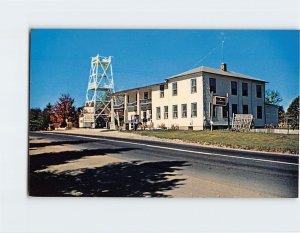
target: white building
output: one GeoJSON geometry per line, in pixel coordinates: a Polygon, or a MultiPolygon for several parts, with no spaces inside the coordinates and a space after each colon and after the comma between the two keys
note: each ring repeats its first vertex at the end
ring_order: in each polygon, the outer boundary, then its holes
{"type": "Polygon", "coordinates": [[[231,123],[233,113],[253,114],[255,127],[262,127],[266,124],[265,106],[264,101],[265,85],[266,81],[229,71],[227,71],[226,64],[222,64],[221,69],[217,69],[206,67],[201,67],[167,78],[164,82],[143,87],[138,87],[133,89],[121,91],[114,94],[113,115],[117,119],[116,123],[125,127],[130,128],[132,122],[143,122],[147,125],[153,125],[154,128],[161,128],[163,125],[167,128],[177,127],[180,129],[185,129],[202,130],[206,127],[210,127],[211,122],[215,128],[227,128],[228,124],[231,123]],[[229,114],[227,109],[229,106],[229,114]]]}

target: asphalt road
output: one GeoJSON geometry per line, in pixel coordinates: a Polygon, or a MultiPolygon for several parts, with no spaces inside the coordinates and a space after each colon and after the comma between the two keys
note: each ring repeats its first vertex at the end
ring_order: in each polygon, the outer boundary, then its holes
{"type": "MultiPolygon", "coordinates": [[[[82,196],[95,196],[144,197],[257,197],[285,197],[294,198],[298,197],[298,180],[299,156],[222,149],[153,141],[125,139],[97,136],[55,134],[31,132],[29,137],[36,137],[46,139],[52,142],[41,146],[54,145],[71,145],[81,151],[74,152],[46,153],[29,157],[29,194],[35,196],[67,196],[77,191],[82,196]],[[86,168],[73,175],[61,173],[57,174],[49,174],[49,172],[36,172],[40,169],[54,165],[63,164],[96,155],[105,155],[119,160],[120,161],[100,167],[86,168]]],[[[30,144],[30,148],[36,149],[34,144],[30,144]]]]}

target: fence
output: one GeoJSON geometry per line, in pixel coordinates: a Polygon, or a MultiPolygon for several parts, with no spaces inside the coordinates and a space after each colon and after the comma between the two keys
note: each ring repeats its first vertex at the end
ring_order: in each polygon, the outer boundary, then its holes
{"type": "Polygon", "coordinates": [[[286,134],[299,134],[299,130],[285,129],[252,129],[249,131],[253,132],[268,133],[286,134]]]}

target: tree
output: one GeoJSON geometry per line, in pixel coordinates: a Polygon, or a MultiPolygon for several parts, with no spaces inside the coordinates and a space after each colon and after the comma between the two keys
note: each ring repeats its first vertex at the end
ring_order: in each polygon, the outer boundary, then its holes
{"type": "Polygon", "coordinates": [[[278,106],[277,110],[278,108],[278,121],[279,123],[283,123],[284,121],[285,112],[283,106],[278,106]]]}
{"type": "Polygon", "coordinates": [[[82,114],[83,112],[84,106],[83,106],[81,107],[76,108],[76,112],[74,120],[74,127],[78,128],[79,126],[79,117],[84,115],[82,114]]]}
{"type": "Polygon", "coordinates": [[[52,112],[50,116],[50,121],[57,124],[61,127],[65,127],[66,125],[66,120],[70,121],[74,121],[76,118],[76,110],[74,105],[73,107],[74,101],[75,100],[69,96],[71,95],[67,94],[62,94],[58,101],[52,108],[52,112]]]}
{"type": "Polygon", "coordinates": [[[29,114],[29,129],[30,131],[34,131],[41,130],[43,127],[43,116],[42,112],[40,108],[31,108],[29,114]]]}
{"type": "Polygon", "coordinates": [[[276,90],[272,90],[268,89],[267,91],[266,89],[265,98],[265,102],[269,104],[272,104],[277,105],[281,102],[282,102],[283,99],[281,98],[280,93],[276,90]]]}
{"type": "Polygon", "coordinates": [[[291,124],[292,129],[299,128],[299,96],[295,97],[288,107],[286,114],[289,120],[290,126],[291,124]]]}
{"type": "Polygon", "coordinates": [[[46,107],[44,108],[43,113],[43,128],[46,129],[48,128],[50,123],[51,123],[51,116],[53,109],[53,105],[52,107],[51,103],[48,103],[46,107]]]}
{"type": "Polygon", "coordinates": [[[29,130],[33,131],[40,130],[46,130],[51,122],[50,118],[52,113],[52,109],[53,107],[49,102],[46,107],[42,110],[39,108],[34,108],[30,109],[29,118],[29,130]]]}

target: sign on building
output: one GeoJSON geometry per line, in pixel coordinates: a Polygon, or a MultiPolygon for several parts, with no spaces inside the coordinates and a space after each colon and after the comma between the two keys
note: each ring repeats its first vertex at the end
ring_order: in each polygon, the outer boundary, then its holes
{"type": "Polygon", "coordinates": [[[94,114],[87,113],[89,114],[85,114],[84,117],[84,123],[94,123],[94,114]]]}
{"type": "Polygon", "coordinates": [[[213,104],[216,105],[222,106],[226,106],[227,102],[227,98],[226,97],[218,96],[214,96],[213,99],[213,104]]]}
{"type": "Polygon", "coordinates": [[[84,113],[94,113],[94,107],[86,107],[88,106],[84,107],[84,113]]]}

